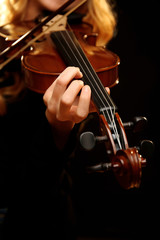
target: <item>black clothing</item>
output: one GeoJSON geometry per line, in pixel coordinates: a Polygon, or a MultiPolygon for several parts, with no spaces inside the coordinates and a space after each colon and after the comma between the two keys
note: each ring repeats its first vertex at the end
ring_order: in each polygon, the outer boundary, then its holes
{"type": "Polygon", "coordinates": [[[8,107],[8,114],[5,116],[0,118],[0,148],[1,156],[0,160],[1,186],[0,208],[8,208],[8,212],[4,224],[4,234],[3,239],[7,239],[11,236],[17,239],[24,239],[30,236],[36,237],[36,239],[43,236],[46,239],[53,239],[54,235],[64,239],[65,231],[68,232],[70,223],[67,217],[67,212],[68,197],[65,189],[63,189],[63,181],[65,178],[65,188],[70,188],[69,184],[66,181],[68,177],[65,171],[64,165],[65,167],[69,147],[63,152],[58,151],[53,141],[50,127],[45,117],[45,107],[44,107],[41,95],[28,91],[23,101],[12,104],[8,107]]]}
{"type": "MultiPolygon", "coordinates": [[[[72,178],[67,170],[67,165],[71,158],[70,156],[74,149],[76,142],[76,135],[78,124],[73,130],[67,145],[63,152],[59,151],[56,147],[52,137],[52,132],[45,116],[45,108],[41,94],[34,93],[29,90],[25,90],[25,94],[21,96],[18,100],[12,103],[8,103],[7,115],[0,117],[0,205],[0,209],[7,209],[7,213],[3,223],[0,227],[0,238],[5,240],[10,238],[21,239],[28,239],[32,237],[36,239],[40,237],[43,239],[71,239],[75,237],[75,219],[71,197],[72,178]]],[[[0,81],[0,88],[12,85],[14,81],[13,77],[15,72],[20,72],[20,60],[15,59],[0,72],[0,78],[5,78],[5,81],[0,81]],[[10,73],[8,77],[8,72],[10,73]]],[[[76,17],[74,13],[72,17],[74,21],[81,21],[82,15],[76,17]]],[[[1,50],[5,48],[4,44],[1,44],[1,50]]]]}

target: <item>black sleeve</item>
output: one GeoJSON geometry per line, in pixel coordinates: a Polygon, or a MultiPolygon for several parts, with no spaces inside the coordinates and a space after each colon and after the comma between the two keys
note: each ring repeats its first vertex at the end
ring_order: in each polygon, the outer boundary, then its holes
{"type": "Polygon", "coordinates": [[[17,113],[17,103],[16,108],[7,116],[1,119],[1,154],[0,163],[4,163],[1,169],[4,179],[3,187],[5,190],[2,195],[4,200],[1,207],[5,207],[8,209],[4,225],[4,239],[8,239],[12,236],[16,236],[16,239],[23,239],[25,233],[29,239],[30,235],[36,238],[41,237],[45,239],[56,236],[59,230],[59,236],[62,237],[61,227],[64,229],[62,225],[67,223],[67,209],[64,205],[68,202],[65,200],[69,197],[64,194],[66,186],[66,177],[65,170],[66,164],[75,145],[76,130],[74,129],[64,151],[59,151],[54,143],[51,129],[44,114],[37,115],[31,114],[31,108],[35,109],[35,106],[26,106],[23,114],[23,108],[17,113]],[[28,112],[25,110],[29,108],[28,112]],[[6,168],[4,172],[5,165],[6,168]]]}

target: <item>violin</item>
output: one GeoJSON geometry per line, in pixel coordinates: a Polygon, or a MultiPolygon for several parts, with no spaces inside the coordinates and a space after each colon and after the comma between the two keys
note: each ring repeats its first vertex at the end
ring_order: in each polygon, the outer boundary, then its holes
{"type": "MultiPolygon", "coordinates": [[[[22,56],[22,63],[26,85],[30,89],[39,93],[44,93],[46,90],[63,70],[68,66],[78,66],[83,74],[83,79],[84,83],[90,86],[92,94],[92,99],[98,112],[101,129],[101,136],[97,137],[96,138],[92,132],[86,132],[80,135],[80,142],[83,148],[88,151],[93,149],[97,141],[105,142],[106,152],[109,157],[109,162],[95,165],[89,168],[90,171],[105,172],[109,170],[112,170],[119,184],[125,189],[138,188],[141,182],[142,169],[146,164],[146,158],[143,158],[136,147],[129,147],[124,125],[117,111],[117,108],[111,97],[106,90],[104,86],[112,87],[118,83],[118,67],[120,63],[120,60],[118,56],[110,51],[103,48],[94,46],[95,34],[92,34],[91,26],[84,24],[72,28],[72,32],[70,29],[66,29],[66,24],[53,19],[53,22],[58,22],[58,31],[48,27],[50,32],[48,35],[39,34],[41,36],[35,37],[37,42],[33,45],[32,50],[22,56]]],[[[74,1],[69,1],[42,23],[39,24],[38,29],[45,25],[66,8],[66,7],[74,1]]],[[[33,29],[11,46],[11,51],[17,45],[23,41],[26,41],[27,37],[36,32],[37,28],[33,29]]],[[[4,58],[8,53],[9,49],[0,54],[0,59],[4,58]]],[[[27,46],[23,46],[20,51],[22,52],[28,47],[28,43],[27,46]]],[[[81,4],[85,2],[86,1],[82,1],[81,4]]],[[[9,59],[5,60],[6,63],[9,59]]]]}
{"type": "MultiPolygon", "coordinates": [[[[28,88],[39,93],[44,93],[52,83],[59,75],[68,65],[76,66],[75,62],[66,63],[66,62],[59,52],[56,45],[53,45],[52,39],[49,34],[45,35],[45,40],[37,43],[33,47],[33,51],[31,51],[27,54],[23,55],[22,60],[22,64],[24,71],[24,76],[26,84],[28,88]]],[[[104,49],[100,47],[95,47],[87,42],[94,42],[94,38],[97,36],[92,35],[92,27],[88,24],[83,23],[78,25],[72,26],[72,31],[75,35],[82,47],[89,61],[95,70],[98,74],[104,86],[112,87],[118,83],[118,65],[120,64],[120,60],[118,56],[112,52],[104,49]]],[[[61,22],[58,31],[53,31],[58,33],[65,34],[64,30],[66,26],[61,22]],[[60,31],[60,26],[61,27],[64,26],[63,30],[60,31]]],[[[62,50],[65,45],[62,42],[62,50]]],[[[69,46],[72,47],[70,42],[68,42],[69,46]]],[[[52,31],[51,32],[51,36],[53,36],[52,31]]],[[[66,33],[70,33],[67,30],[66,33]]]]}

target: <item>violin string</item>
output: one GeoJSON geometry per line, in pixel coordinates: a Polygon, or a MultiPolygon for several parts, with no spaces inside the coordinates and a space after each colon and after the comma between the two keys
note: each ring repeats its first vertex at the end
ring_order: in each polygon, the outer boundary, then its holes
{"type": "MultiPolygon", "coordinates": [[[[117,128],[115,121],[114,116],[115,115],[111,114],[112,123],[112,127],[114,131],[115,136],[117,140],[118,145],[119,143],[119,148],[122,149],[122,145],[120,139],[117,128]]],[[[105,115],[105,110],[103,110],[103,115],[105,115]]]]}
{"type": "MultiPolygon", "coordinates": [[[[81,47],[79,50],[78,48],[68,32],[67,30],[66,34],[67,32],[70,42],[66,41],[66,37],[65,39],[61,31],[61,34],[64,40],[68,46],[68,47],[77,61],[78,65],[81,65],[82,71],[84,71],[86,78],[87,76],[88,81],[92,86],[94,89],[96,93],[98,88],[100,92],[101,90],[101,95],[100,96],[97,92],[97,96],[100,97],[102,94],[105,100],[105,97],[109,98],[107,99],[106,100],[108,105],[111,109],[111,105],[112,105],[114,109],[115,108],[113,102],[112,103],[111,100],[107,95],[106,89],[105,91],[105,95],[104,92],[102,90],[104,90],[104,86],[102,89],[102,87],[100,88],[101,83],[99,80],[99,85],[97,82],[99,79],[95,73],[93,69],[92,67],[91,69],[91,65],[87,66],[87,61],[84,61],[84,56],[83,58],[81,51],[80,53],[81,47]],[[84,63],[85,69],[89,71],[88,72],[93,80],[94,78],[95,80],[95,76],[96,78],[95,82],[91,81],[88,75],[84,70],[83,65],[82,67],[81,63],[84,63]],[[71,44],[79,55],[79,56],[81,59],[81,61],[79,61],[79,60],[75,54],[75,50],[74,52],[72,47],[71,49],[71,44]],[[94,82],[97,86],[95,87],[93,86],[94,82]],[[110,101],[111,103],[109,103],[109,99],[110,101]],[[92,69],[92,73],[91,71],[92,69]]],[[[102,99],[100,99],[102,102],[105,109],[106,105],[106,104],[103,103],[102,99]]]]}
{"type": "MultiPolygon", "coordinates": [[[[109,106],[113,105],[112,106],[114,109],[115,112],[115,106],[112,100],[106,90],[102,84],[102,83],[94,70],[92,66],[86,57],[85,53],[84,52],[80,46],[78,41],[75,37],[76,42],[76,44],[73,40],[71,36],[67,30],[66,33],[68,35],[69,39],[72,43],[72,44],[77,52],[81,58],[82,61],[83,59],[84,64],[87,68],[90,75],[92,75],[92,79],[96,80],[94,82],[89,80],[91,79],[88,78],[89,82],[94,84],[98,86],[95,87],[95,91],[97,88],[100,89],[102,96],[103,94],[104,99],[108,100],[107,101],[108,106],[109,106]]],[[[73,53],[74,55],[74,50],[73,53]]],[[[74,38],[74,35],[73,36],[74,38]]],[[[87,74],[86,75],[87,77],[87,74]]]]}
{"type": "MultiPolygon", "coordinates": [[[[88,69],[89,74],[90,74],[92,79],[94,79],[94,77],[91,71],[92,70],[94,74],[95,72],[92,67],[92,66],[88,65],[91,67],[89,69],[87,65],[87,60],[85,63],[83,56],[81,56],[81,54],[79,50],[81,50],[81,48],[78,49],[78,48],[68,32],[68,31],[61,33],[60,31],[61,36],[67,45],[70,50],[77,61],[79,67],[80,65],[83,70],[81,63],[82,62],[83,62],[85,67],[84,69],[88,69]],[[79,57],[75,55],[75,51],[70,47],[72,43],[72,46],[73,44],[75,49],[82,61],[78,61],[80,60],[76,58],[79,57]],[[68,35],[70,42],[66,41],[66,36],[64,36],[64,33],[66,33],[68,35]]],[[[112,128],[114,132],[114,137],[116,138],[120,148],[122,148],[118,132],[115,121],[113,111],[112,113],[112,109],[107,99],[104,98],[104,100],[107,100],[107,104],[108,104],[111,115],[111,116],[106,108],[106,104],[104,103],[102,98],[100,98],[100,99],[104,106],[104,109],[103,107],[102,111],[105,117],[106,116],[104,110],[105,110],[112,126],[112,128]]],[[[93,85],[93,87],[95,90],[98,89],[100,90],[101,94],[100,94],[98,94],[99,97],[104,94],[100,88],[96,80],[95,82],[97,86],[95,89],[93,85]]],[[[85,75],[92,86],[93,81],[90,81],[90,79],[87,73],[84,70],[85,75]]],[[[112,104],[113,106],[113,102],[111,102],[112,104]]],[[[101,88],[104,89],[104,88],[105,87],[101,88]]],[[[114,110],[115,112],[115,107],[114,110]]]]}
{"type": "MultiPolygon", "coordinates": [[[[90,81],[90,79],[88,75],[85,71],[86,70],[83,70],[88,68],[89,71],[88,71],[91,76],[92,80],[93,79],[95,78],[88,67],[87,68],[86,62],[85,62],[83,57],[81,55],[76,46],[75,47],[76,50],[78,51],[79,55],[80,56],[82,61],[79,61],[79,60],[75,54],[75,51],[73,51],[73,48],[71,48],[71,42],[66,41],[66,37],[65,39],[63,35],[63,39],[67,42],[66,43],[70,49],[70,51],[72,51],[73,56],[77,59],[78,65],[81,66],[82,73],[83,71],[85,75],[88,80],[88,81],[90,84],[94,89],[97,94],[98,98],[99,96],[100,98],[100,94],[98,94],[97,89],[99,89],[100,88],[99,85],[98,84],[96,89],[95,86],[94,88],[93,81],[90,81]],[[83,68],[82,63],[83,61],[85,68],[83,68]]],[[[102,103],[104,108],[106,107],[106,103],[105,105],[103,101],[101,98],[100,99],[102,103]]],[[[70,39],[72,42],[73,45],[74,43],[74,42],[71,37],[70,39]]],[[[101,93],[101,95],[104,95],[101,89],[100,89],[101,93]]],[[[110,108],[110,105],[108,101],[107,103],[110,108]]],[[[95,83],[97,84],[96,80],[95,83]]],[[[70,37],[69,34],[68,36],[70,37]]]]}
{"type": "MultiPolygon", "coordinates": [[[[113,103],[113,102],[109,96],[107,92],[106,91],[106,96],[110,101],[112,105],[114,108],[114,113],[112,112],[112,108],[110,107],[111,117],[109,114],[108,110],[104,107],[105,108],[100,110],[102,111],[104,116],[106,116],[105,112],[105,110],[109,118],[112,125],[112,129],[114,130],[114,133],[120,148],[121,150],[122,146],[120,140],[120,139],[117,128],[114,117],[115,115],[115,107],[113,103]]],[[[66,32],[76,51],[79,55],[82,61],[83,61],[90,73],[90,76],[91,74],[93,80],[95,79],[93,75],[92,72],[96,75],[97,78],[97,75],[90,64],[88,68],[87,63],[88,61],[85,62],[84,59],[79,50],[81,50],[81,48],[78,48],[75,43],[71,37],[71,36],[67,30],[66,32]],[[91,69],[92,71],[91,73],[91,69]]],[[[104,89],[103,85],[97,83],[101,83],[101,81],[96,82],[98,81],[95,80],[96,86],[97,84],[96,88],[97,90],[98,88],[103,96],[103,93],[100,87],[101,86],[103,90],[104,89]]],[[[89,79],[87,74],[85,74],[91,84],[93,82],[89,79]]],[[[110,106],[110,105],[107,99],[104,97],[105,100],[107,100],[107,104],[110,106]]],[[[73,50],[73,56],[74,54],[76,59],[76,56],[73,50]]],[[[66,40],[67,44],[68,46],[69,44],[66,40]]],[[[99,94],[98,96],[100,97],[101,95],[99,94]]],[[[103,101],[103,99],[101,99],[102,103],[103,101]]],[[[62,31],[61,34],[63,37],[62,31]]],[[[79,65],[80,63],[78,59],[79,65]]],[[[105,104],[103,103],[104,105],[105,107],[105,104]]],[[[99,78],[97,79],[99,80],[99,78]]],[[[79,44],[78,45],[79,47],[79,44]]],[[[72,52],[72,49],[71,50],[72,52]]],[[[82,52],[83,54],[83,51],[82,52]]]]}
{"type": "MultiPolygon", "coordinates": [[[[70,50],[78,64],[81,68],[85,74],[85,75],[88,80],[88,81],[92,86],[96,93],[98,88],[101,93],[101,94],[98,94],[97,92],[97,96],[99,96],[101,103],[102,101],[103,106],[102,111],[104,115],[105,116],[106,116],[104,111],[105,109],[107,114],[107,115],[115,135],[120,148],[121,148],[121,145],[119,137],[118,132],[115,121],[114,116],[114,112],[113,114],[112,110],[111,103],[115,112],[115,105],[114,107],[112,100],[110,105],[109,100],[111,99],[105,94],[107,96],[104,96],[104,92],[102,90],[104,87],[101,89],[96,81],[95,82],[97,86],[97,88],[96,89],[93,85],[93,83],[90,79],[86,71],[83,70],[85,69],[89,71],[87,72],[91,75],[92,79],[95,79],[94,75],[93,77],[94,70],[92,70],[92,66],[91,69],[88,67],[86,62],[85,62],[83,57],[82,57],[80,52],[78,48],[68,32],[69,31],[62,32],[60,32],[61,36],[63,39],[65,43],[70,50]],[[71,48],[71,44],[73,45],[75,49],[82,61],[79,61],[78,56],[75,55],[75,51],[71,48]],[[105,105],[104,100],[105,100],[107,103],[111,114],[110,115],[107,108],[106,110],[106,103],[105,105]],[[66,36],[64,36],[64,32],[65,33],[68,35],[70,42],[66,41],[66,36]],[[83,61],[84,65],[85,68],[83,68],[82,64],[81,64],[83,61]],[[104,97],[104,99],[102,99],[101,95],[104,97]],[[108,97],[108,100],[106,98],[105,97],[108,97]],[[93,71],[93,72],[92,74],[91,70],[93,71]]],[[[67,55],[70,57],[64,46],[56,35],[57,40],[67,55]]],[[[81,48],[80,49],[81,51],[81,48]]],[[[73,62],[73,59],[72,60],[73,62]]]]}
{"type": "MultiPolygon", "coordinates": [[[[95,81],[90,81],[90,79],[87,73],[84,75],[87,76],[89,82],[91,83],[95,83],[95,85],[94,89],[98,89],[100,93],[101,94],[98,94],[99,97],[103,103],[103,104],[105,107],[100,109],[102,110],[101,111],[105,117],[106,119],[106,115],[107,115],[111,124],[109,125],[112,126],[113,132],[114,130],[115,138],[116,138],[120,148],[122,148],[121,142],[120,141],[118,132],[115,121],[114,116],[115,116],[115,107],[113,103],[113,102],[108,94],[105,90],[105,95],[102,90],[104,90],[105,89],[104,87],[99,79],[98,77],[97,79],[97,74],[95,74],[95,72],[90,64],[87,66],[88,60],[88,58],[86,62],[84,57],[83,59],[83,50],[81,56],[81,48],[76,47],[76,45],[71,37],[71,36],[67,31],[67,34],[69,34],[70,39],[73,43],[76,50],[77,52],[78,50],[79,56],[80,56],[82,61],[84,61],[85,66],[86,66],[89,71],[91,78],[95,81]],[[104,103],[106,100],[109,107],[109,111],[107,108],[106,110],[106,104],[104,103]],[[114,110],[112,110],[112,106],[113,108],[114,110]],[[103,95],[103,99],[102,97],[103,95]]],[[[79,47],[79,42],[78,45],[79,47]]]]}

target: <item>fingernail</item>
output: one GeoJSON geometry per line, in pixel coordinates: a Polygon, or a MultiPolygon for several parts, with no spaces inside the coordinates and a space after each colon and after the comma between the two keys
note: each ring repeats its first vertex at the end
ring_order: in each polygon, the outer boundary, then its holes
{"type": "Polygon", "coordinates": [[[85,92],[89,92],[90,90],[90,86],[86,85],[85,84],[84,90],[85,92]]]}
{"type": "Polygon", "coordinates": [[[80,85],[83,86],[84,86],[84,82],[81,80],[79,80],[80,85]]]}

